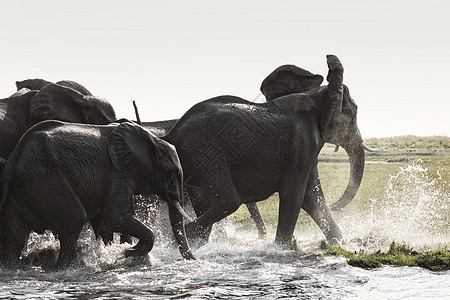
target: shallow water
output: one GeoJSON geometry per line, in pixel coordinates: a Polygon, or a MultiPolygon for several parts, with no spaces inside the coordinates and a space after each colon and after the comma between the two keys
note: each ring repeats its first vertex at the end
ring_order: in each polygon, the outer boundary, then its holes
{"type": "Polygon", "coordinates": [[[116,245],[105,247],[100,245],[101,251],[96,263],[92,265],[85,257],[83,266],[60,272],[44,272],[38,268],[25,271],[3,270],[0,282],[0,298],[31,299],[173,299],[187,298],[196,299],[273,299],[277,298],[312,299],[450,299],[450,272],[435,273],[419,268],[397,267],[384,267],[373,270],[365,270],[349,266],[343,258],[325,256],[307,251],[302,252],[281,249],[271,243],[256,240],[256,236],[251,241],[211,242],[195,251],[197,261],[183,261],[175,248],[167,246],[154,249],[147,261],[140,260],[116,259],[125,246],[116,245]]]}
{"type": "MultiPolygon", "coordinates": [[[[160,229],[156,230],[159,238],[147,259],[123,259],[123,252],[130,244],[105,246],[100,242],[94,240],[91,232],[87,229],[79,240],[80,250],[78,266],[61,272],[44,271],[39,266],[20,270],[0,269],[0,299],[254,299],[450,299],[450,272],[432,272],[421,268],[401,267],[383,267],[371,270],[365,270],[347,265],[344,258],[323,255],[317,249],[323,236],[314,228],[306,231],[297,227],[296,236],[302,251],[286,250],[273,244],[274,235],[270,233],[266,240],[258,240],[256,229],[247,232],[236,229],[230,221],[223,221],[215,227],[210,243],[194,250],[196,261],[183,261],[177,249],[167,238],[168,233],[160,229]]],[[[386,196],[382,199],[373,199],[374,204],[371,210],[360,215],[348,215],[338,216],[338,222],[348,242],[345,247],[365,250],[386,248],[392,240],[404,242],[417,248],[432,248],[450,244],[448,221],[439,213],[448,208],[449,197],[440,188],[436,179],[429,179],[427,172],[418,164],[413,164],[395,174],[386,185],[386,196]],[[427,207],[429,212],[423,214],[423,207],[427,207]],[[408,191],[401,188],[408,183],[408,191]]],[[[40,245],[53,246],[58,243],[49,234],[44,236],[32,235],[28,251],[34,251],[40,245]]],[[[158,220],[155,228],[164,228],[157,224],[166,224],[168,220],[158,220]]]]}

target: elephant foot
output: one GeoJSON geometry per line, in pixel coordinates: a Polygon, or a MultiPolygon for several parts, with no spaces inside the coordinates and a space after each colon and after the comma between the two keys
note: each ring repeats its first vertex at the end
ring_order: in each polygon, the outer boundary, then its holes
{"type": "Polygon", "coordinates": [[[212,227],[205,228],[199,225],[198,222],[194,221],[187,224],[186,224],[185,228],[186,236],[190,243],[192,245],[196,247],[200,247],[204,245],[208,242],[212,227]]]}
{"type": "Polygon", "coordinates": [[[297,240],[294,235],[293,234],[291,238],[286,240],[277,239],[276,238],[275,243],[281,246],[286,249],[297,251],[301,251],[301,249],[298,245],[298,244],[297,240]]]}
{"type": "Polygon", "coordinates": [[[264,231],[258,231],[258,238],[262,240],[265,240],[267,236],[267,232],[264,228],[264,231]]]}
{"type": "Polygon", "coordinates": [[[132,248],[125,251],[125,257],[130,257],[145,256],[150,252],[153,247],[153,240],[151,241],[140,241],[133,247],[132,248]]]}
{"type": "Polygon", "coordinates": [[[151,266],[151,261],[149,256],[148,255],[138,256],[132,255],[130,256],[125,258],[125,259],[118,261],[118,263],[119,265],[128,267],[135,266],[151,266]]]}
{"type": "Polygon", "coordinates": [[[124,255],[128,258],[129,257],[138,257],[147,255],[150,251],[145,251],[141,249],[133,249],[133,248],[125,251],[124,255]]]}
{"type": "Polygon", "coordinates": [[[48,248],[40,250],[34,251],[23,257],[21,261],[26,265],[32,267],[40,267],[44,269],[45,270],[50,270],[54,269],[57,261],[59,249],[49,248],[48,248]]]}
{"type": "Polygon", "coordinates": [[[136,247],[137,245],[133,247],[132,248],[125,251],[125,257],[132,257],[141,256],[145,256],[149,253],[152,248],[153,245],[144,247],[136,247]]]}
{"type": "Polygon", "coordinates": [[[326,243],[328,243],[330,245],[335,245],[339,246],[343,244],[344,240],[341,234],[338,235],[332,236],[328,236],[326,239],[326,243]]]}
{"type": "Polygon", "coordinates": [[[334,239],[322,240],[320,242],[319,248],[323,250],[327,249],[331,246],[342,246],[344,242],[344,240],[343,239],[339,239],[333,238],[334,239]]]}

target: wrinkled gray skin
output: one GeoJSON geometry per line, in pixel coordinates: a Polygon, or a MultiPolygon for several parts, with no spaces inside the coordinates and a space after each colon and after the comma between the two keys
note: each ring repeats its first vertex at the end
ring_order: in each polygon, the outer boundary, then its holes
{"type": "MultiPolygon", "coordinates": [[[[41,121],[48,120],[58,120],[75,123],[108,124],[116,119],[114,110],[107,100],[102,98],[89,95],[85,95],[69,87],[62,85],[50,83],[46,83],[46,85],[38,90],[30,86],[33,90],[15,96],[0,100],[0,161],[5,161],[9,156],[25,131],[33,125],[41,121]]],[[[28,87],[18,87],[20,91],[28,87]]],[[[0,173],[4,165],[0,163],[0,173]]]]}
{"type": "MultiPolygon", "coordinates": [[[[323,80],[322,75],[313,74],[308,71],[293,65],[284,65],[277,68],[266,77],[263,81],[260,89],[268,102],[278,97],[294,93],[303,93],[309,90],[319,87],[323,80]]],[[[143,125],[157,136],[162,137],[168,133],[178,120],[177,118],[172,120],[168,120],[155,122],[144,122],[143,125]]],[[[259,238],[263,238],[266,236],[267,232],[265,225],[256,203],[252,202],[253,203],[246,203],[247,208],[257,227],[259,238]]],[[[185,183],[189,197],[193,201],[201,201],[201,189],[193,185],[189,183],[185,183]]]]}
{"type": "Polygon", "coordinates": [[[139,241],[131,250],[126,251],[126,256],[144,256],[153,248],[154,236],[151,230],[134,217],[132,198],[133,194],[157,194],[169,203],[169,218],[182,256],[187,259],[194,259],[185,236],[182,216],[175,207],[174,203],[181,200],[183,189],[183,174],[175,148],[166,142],[156,137],[139,125],[128,122],[105,125],[94,125],[74,124],[55,121],[46,121],[38,124],[26,132],[11,155],[4,169],[4,194],[0,205],[1,217],[0,258],[2,263],[7,265],[17,263],[30,231],[41,233],[50,229],[60,240],[60,250],[56,268],[65,268],[72,262],[76,252],[76,242],[83,227],[88,221],[103,227],[107,230],[137,237],[139,241]]]}
{"type": "MultiPolygon", "coordinates": [[[[170,120],[151,122],[143,122],[143,126],[145,127],[158,137],[164,137],[176,123],[179,119],[174,119],[170,120]]],[[[267,231],[263,220],[256,203],[246,203],[247,208],[250,214],[256,225],[258,232],[258,236],[262,239],[266,237],[267,231]]],[[[199,201],[201,197],[201,188],[200,190],[196,184],[192,185],[190,181],[185,183],[187,194],[191,202],[199,201]]],[[[103,240],[107,242],[111,241],[111,238],[103,240]]]]}
{"type": "Polygon", "coordinates": [[[343,85],[343,68],[337,56],[329,55],[327,59],[329,73],[327,77],[328,85],[316,88],[305,93],[297,93],[275,99],[266,103],[258,104],[246,101],[237,97],[225,96],[214,98],[200,103],[191,108],[175,125],[164,139],[176,146],[186,178],[190,178],[201,188],[202,198],[193,202],[198,218],[185,226],[189,238],[200,237],[203,241],[207,241],[212,225],[233,212],[243,203],[256,202],[267,198],[275,192],[279,192],[280,200],[278,227],[275,241],[282,244],[290,244],[300,209],[302,208],[311,215],[324,234],[328,242],[335,243],[342,240],[342,233],[333,218],[321,188],[317,170],[317,157],[325,142],[332,143],[343,147],[349,155],[351,168],[349,185],[337,205],[344,205],[353,199],[361,183],[365,159],[361,136],[356,123],[356,113],[357,107],[350,95],[347,87],[343,85]]]}

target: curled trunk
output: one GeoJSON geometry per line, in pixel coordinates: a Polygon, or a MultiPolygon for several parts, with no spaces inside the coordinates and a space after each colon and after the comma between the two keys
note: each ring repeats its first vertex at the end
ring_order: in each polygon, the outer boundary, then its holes
{"type": "Polygon", "coordinates": [[[360,145],[356,144],[357,145],[348,146],[344,147],[344,148],[349,156],[350,166],[350,172],[349,181],[346,189],[340,199],[331,205],[331,210],[335,211],[340,210],[350,203],[356,194],[360,186],[362,179],[364,170],[365,156],[364,149],[360,145]]]}

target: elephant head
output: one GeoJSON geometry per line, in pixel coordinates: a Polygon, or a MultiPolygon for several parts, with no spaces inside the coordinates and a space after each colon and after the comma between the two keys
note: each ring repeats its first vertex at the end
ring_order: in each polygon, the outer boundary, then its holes
{"type": "Polygon", "coordinates": [[[308,71],[293,65],[284,65],[277,68],[264,79],[261,85],[260,89],[268,102],[279,97],[295,93],[303,93],[309,90],[319,87],[323,81],[323,77],[320,75],[316,75],[308,71]]]}
{"type": "Polygon", "coordinates": [[[136,124],[127,122],[120,125],[108,136],[107,141],[110,157],[115,169],[121,172],[135,192],[138,194],[156,194],[160,196],[169,203],[169,216],[173,231],[180,248],[180,251],[184,258],[193,258],[185,237],[183,221],[183,216],[189,217],[182,209],[180,204],[183,196],[183,174],[178,156],[174,146],[158,138],[142,127],[136,124]]]}
{"type": "Polygon", "coordinates": [[[268,101],[278,97],[280,99],[291,97],[298,100],[296,106],[296,111],[309,111],[318,106],[320,110],[320,134],[324,142],[335,144],[337,150],[339,146],[343,147],[349,156],[350,164],[350,176],[348,185],[340,199],[330,206],[332,210],[339,210],[346,206],[355,196],[361,183],[364,170],[365,155],[364,150],[377,151],[364,144],[356,122],[357,105],[350,95],[348,87],[343,84],[343,66],[337,57],[333,55],[327,55],[327,62],[329,71],[327,76],[328,86],[320,86],[323,79],[321,75],[316,75],[297,67],[289,65],[279,67],[264,80],[261,89],[268,101]],[[294,95],[296,93],[304,93],[294,95]]]}
{"type": "Polygon", "coordinates": [[[29,126],[44,120],[58,120],[75,123],[106,124],[113,122],[116,118],[114,110],[107,100],[99,97],[88,95],[84,95],[77,91],[69,87],[57,84],[48,83],[30,100],[30,115],[28,121],[29,126]]]}
{"type": "Polygon", "coordinates": [[[350,178],[346,189],[340,199],[331,205],[331,210],[339,210],[346,206],[354,197],[358,190],[362,180],[364,169],[365,155],[364,150],[373,151],[377,151],[365,145],[358,128],[356,118],[357,110],[357,106],[350,94],[348,87],[343,84],[343,66],[337,57],[333,55],[328,55],[327,60],[329,71],[327,78],[328,86],[321,87],[319,92],[321,105],[320,132],[324,142],[336,144],[336,152],[339,146],[342,146],[348,154],[350,163],[350,178]]]}

